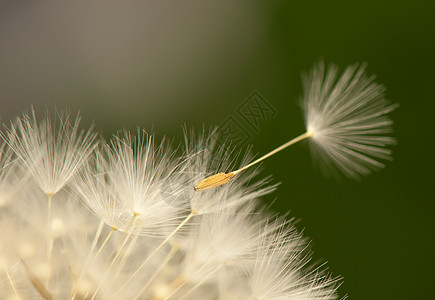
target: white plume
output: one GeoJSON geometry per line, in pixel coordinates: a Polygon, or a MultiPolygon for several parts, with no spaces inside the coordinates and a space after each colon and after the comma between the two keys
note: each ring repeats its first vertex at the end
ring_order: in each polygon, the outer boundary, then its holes
{"type": "Polygon", "coordinates": [[[314,158],[320,163],[326,173],[333,173],[338,170],[350,177],[357,178],[385,166],[379,159],[391,159],[391,151],[385,147],[394,144],[396,140],[388,135],[392,132],[392,122],[387,115],[398,106],[390,104],[384,97],[385,88],[374,82],[374,76],[368,77],[364,75],[365,65],[354,65],[349,67],[339,76],[338,68],[331,64],[326,71],[323,63],[318,63],[304,79],[304,94],[301,100],[305,115],[306,130],[312,134],[310,139],[314,158]]]}

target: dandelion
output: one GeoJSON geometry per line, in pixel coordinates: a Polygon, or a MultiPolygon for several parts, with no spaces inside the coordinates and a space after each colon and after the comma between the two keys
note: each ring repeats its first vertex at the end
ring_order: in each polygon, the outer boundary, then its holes
{"type": "Polygon", "coordinates": [[[395,109],[397,105],[390,105],[384,97],[384,87],[374,82],[374,76],[368,77],[364,76],[365,65],[348,67],[338,80],[338,70],[336,66],[331,65],[325,75],[325,66],[321,63],[314,67],[310,74],[304,77],[304,94],[301,100],[305,118],[306,132],[298,136],[247,165],[239,169],[225,173],[219,173],[208,177],[196,183],[194,187],[194,191],[201,191],[219,186],[228,183],[233,176],[259,163],[280,151],[300,141],[308,138],[311,142],[313,156],[323,168],[326,174],[333,173],[337,170],[350,177],[358,179],[362,175],[367,175],[372,171],[383,167],[385,165],[377,160],[382,159],[391,160],[391,151],[385,147],[395,143],[395,139],[386,135],[392,132],[392,123],[387,114],[395,109]]]}
{"type": "MultiPolygon", "coordinates": [[[[25,114],[8,128],[5,137],[8,144],[18,158],[19,166],[29,174],[47,196],[48,203],[47,210],[47,219],[49,224],[51,221],[51,215],[52,197],[57,193],[66,185],[90,154],[95,146],[93,143],[96,135],[90,129],[86,132],[79,130],[80,117],[78,115],[73,123],[70,120],[69,113],[56,111],[54,120],[50,116],[48,112],[44,121],[40,123],[37,122],[34,110],[32,109],[30,114],[25,114]]],[[[46,253],[48,264],[51,261],[54,239],[55,238],[51,237],[47,240],[46,253]]],[[[46,275],[46,282],[48,285],[50,274],[50,270],[46,275]]],[[[27,270],[28,266],[23,263],[27,270]]]]}
{"type": "Polygon", "coordinates": [[[95,146],[93,143],[96,135],[91,130],[85,131],[79,129],[80,119],[79,114],[72,123],[69,113],[56,111],[54,119],[51,117],[48,111],[45,120],[39,124],[36,118],[35,111],[32,109],[30,113],[26,113],[7,129],[6,141],[18,157],[21,167],[25,169],[33,178],[47,195],[54,195],[70,180],[77,170],[87,158],[95,146]]]}
{"type": "Polygon", "coordinates": [[[35,113],[25,114],[6,129],[0,149],[0,224],[3,233],[0,237],[0,299],[154,299],[247,299],[266,300],[289,299],[336,299],[341,279],[330,274],[323,265],[315,265],[310,260],[311,255],[308,240],[295,228],[293,220],[271,214],[261,203],[262,197],[274,191],[278,185],[270,185],[270,178],[258,179],[259,169],[251,167],[298,141],[309,139],[314,154],[323,164],[354,178],[383,166],[378,160],[390,158],[390,151],[383,148],[394,142],[388,135],[392,125],[386,114],[395,108],[384,100],[382,87],[363,75],[364,67],[351,66],[339,77],[336,68],[331,66],[326,73],[321,63],[306,77],[303,101],[307,131],[253,162],[249,153],[243,154],[225,144],[217,144],[216,130],[204,131],[199,135],[185,129],[185,144],[174,149],[164,140],[158,144],[155,137],[140,129],[135,133],[121,131],[108,142],[102,139],[97,142],[95,133],[79,130],[79,116],[75,120],[67,113],[58,111],[39,122],[35,113]]]}
{"type": "Polygon", "coordinates": [[[178,224],[185,208],[179,205],[175,206],[169,205],[174,198],[181,194],[184,187],[178,184],[177,161],[172,159],[171,150],[163,142],[155,147],[153,137],[139,130],[138,135],[134,137],[129,132],[122,132],[113,138],[110,145],[102,143],[101,149],[97,150],[92,158],[79,173],[74,182],[74,189],[85,206],[108,225],[116,230],[123,231],[133,229],[140,234],[157,237],[164,236],[178,224]],[[171,192],[165,192],[167,188],[171,188],[171,192]],[[134,218],[134,223],[129,222],[134,218]]]}
{"type": "Polygon", "coordinates": [[[384,95],[385,87],[374,82],[374,76],[368,77],[364,75],[365,65],[354,65],[349,67],[339,76],[338,68],[332,64],[325,72],[325,64],[321,63],[314,67],[310,74],[304,77],[304,96],[301,101],[304,109],[307,132],[313,133],[310,139],[311,148],[316,161],[320,163],[326,173],[340,171],[347,176],[357,178],[385,166],[378,159],[391,160],[391,151],[385,147],[395,143],[395,139],[387,135],[392,132],[392,122],[387,115],[396,108],[396,104],[389,104],[384,95]]]}

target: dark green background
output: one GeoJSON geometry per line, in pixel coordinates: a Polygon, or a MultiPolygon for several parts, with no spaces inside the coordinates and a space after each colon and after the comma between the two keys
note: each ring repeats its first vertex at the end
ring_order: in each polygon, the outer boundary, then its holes
{"type": "MultiPolygon", "coordinates": [[[[377,81],[387,87],[387,98],[401,106],[391,114],[398,145],[394,147],[394,162],[387,162],[387,168],[359,182],[326,179],[312,166],[305,142],[275,156],[263,164],[263,176],[272,174],[275,182],[282,183],[278,191],[264,201],[276,200],[272,207],[300,219],[298,226],[312,239],[315,261],[328,261],[329,271],[344,277],[344,283],[340,289],[340,296],[348,294],[351,299],[428,299],[434,297],[434,166],[433,154],[435,105],[435,1],[242,1],[246,8],[235,9],[229,6],[216,13],[222,27],[227,17],[233,20],[227,31],[219,31],[222,35],[199,35],[213,26],[204,8],[192,5],[190,12],[198,17],[184,34],[193,38],[180,38],[180,49],[193,41],[199,45],[187,64],[172,65],[159,72],[158,66],[153,74],[169,81],[166,86],[148,96],[147,81],[141,74],[147,70],[147,63],[128,61],[134,66],[127,81],[116,86],[116,92],[100,85],[98,79],[106,75],[102,69],[91,76],[85,66],[82,67],[74,62],[81,61],[80,51],[66,46],[60,60],[55,60],[51,54],[52,45],[76,45],[62,26],[64,12],[56,8],[54,15],[60,16],[40,31],[22,34],[46,18],[36,18],[33,24],[22,25],[20,18],[31,18],[42,4],[32,4],[30,8],[15,1],[3,1],[0,8],[0,92],[2,118],[8,120],[30,104],[68,106],[81,111],[87,124],[94,120],[97,128],[107,137],[118,128],[154,127],[158,134],[165,134],[177,140],[182,136],[181,126],[183,122],[200,130],[203,125],[219,125],[229,117],[254,89],[258,91],[276,109],[278,115],[261,123],[259,131],[252,132],[253,153],[264,153],[303,132],[303,120],[297,103],[301,93],[300,74],[322,58],[326,63],[333,62],[343,68],[355,62],[368,62],[368,73],[377,74],[377,81]],[[255,8],[254,22],[246,23],[243,16],[255,8]],[[42,42],[38,35],[56,29],[60,32],[50,35],[42,42]],[[56,72],[51,74],[47,62],[57,66],[56,72]],[[39,71],[32,77],[28,76],[28,68],[39,71]],[[222,32],[226,32],[233,37],[229,42],[222,32]],[[16,35],[15,28],[26,27],[16,35]],[[19,62],[36,62],[31,66],[19,62]],[[207,63],[207,68],[201,69],[200,64],[207,63]]],[[[111,60],[120,60],[120,66],[128,53],[113,51],[111,60]]],[[[93,12],[96,20],[110,9],[104,5],[93,12]]],[[[130,13],[137,18],[141,11],[133,7],[121,12],[128,17],[130,13]]],[[[115,12],[101,23],[117,21],[115,12]]],[[[134,28],[139,40],[141,31],[147,29],[138,25],[134,28]]],[[[164,60],[165,44],[160,45],[164,60]]],[[[165,8],[155,13],[165,13],[165,8]]],[[[89,57],[86,64],[93,64],[89,57]]]]}

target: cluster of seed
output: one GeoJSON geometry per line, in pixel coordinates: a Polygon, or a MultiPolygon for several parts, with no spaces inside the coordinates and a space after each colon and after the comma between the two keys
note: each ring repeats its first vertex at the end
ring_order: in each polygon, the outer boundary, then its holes
{"type": "Polygon", "coordinates": [[[6,129],[2,143],[0,186],[0,220],[3,232],[0,238],[0,299],[153,299],[275,299],[282,296],[321,299],[333,299],[337,282],[318,270],[305,267],[307,260],[305,248],[306,242],[288,221],[262,213],[259,198],[275,188],[262,182],[248,184],[254,174],[247,174],[232,183],[213,190],[193,191],[194,184],[214,170],[226,171],[233,166],[227,148],[215,146],[213,132],[197,137],[188,133],[183,154],[177,157],[166,142],[156,143],[153,138],[140,130],[134,135],[128,132],[121,132],[108,143],[97,139],[92,130],[80,131],[78,117],[74,119],[64,112],[57,112],[38,123],[35,113],[25,114],[6,129]]]}
{"type": "Polygon", "coordinates": [[[394,139],[384,135],[391,131],[391,121],[386,115],[395,108],[383,98],[383,87],[363,75],[364,67],[350,66],[339,78],[337,68],[331,67],[326,73],[321,63],[307,76],[302,104],[305,110],[306,132],[251,163],[249,156],[239,157],[226,146],[216,144],[215,131],[204,132],[198,136],[186,130],[182,153],[176,151],[164,140],[159,142],[142,130],[135,132],[121,131],[108,142],[97,137],[92,128],[85,130],[80,129],[80,116],[73,117],[65,111],[47,112],[46,117],[39,120],[33,110],[19,117],[2,131],[0,149],[0,288],[0,299],[254,299],[258,300],[293,299],[335,299],[339,280],[332,277],[323,270],[309,263],[310,257],[306,241],[288,219],[273,215],[261,205],[260,198],[276,188],[265,179],[255,182],[256,171],[248,168],[300,140],[309,139],[314,155],[329,172],[339,171],[351,177],[357,178],[383,166],[377,159],[388,159],[391,152],[384,147],[394,143],[394,139]]]}

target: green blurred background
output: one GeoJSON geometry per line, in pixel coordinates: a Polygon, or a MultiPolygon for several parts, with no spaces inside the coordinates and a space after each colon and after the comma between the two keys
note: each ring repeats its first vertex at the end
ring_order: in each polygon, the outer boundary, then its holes
{"type": "Polygon", "coordinates": [[[144,127],[178,140],[182,137],[181,125],[185,123],[200,130],[203,126],[222,125],[231,117],[245,129],[254,153],[264,153],[303,132],[303,119],[297,102],[302,92],[300,75],[320,59],[338,64],[342,68],[356,62],[368,62],[368,73],[377,75],[377,81],[387,86],[387,97],[401,106],[392,114],[398,145],[394,147],[394,160],[383,170],[359,182],[326,180],[312,165],[306,143],[299,144],[264,162],[262,176],[273,175],[274,181],[282,183],[277,192],[264,201],[274,201],[273,209],[284,212],[288,211],[299,220],[298,226],[313,240],[314,260],[321,262],[327,260],[330,271],[345,278],[339,295],[349,295],[350,299],[429,299],[434,297],[434,175],[435,41],[435,1],[429,1],[190,1],[68,1],[4,1],[0,1],[0,114],[3,122],[9,120],[31,105],[39,109],[45,106],[69,107],[82,113],[85,123],[94,122],[103,135],[109,136],[120,128],[144,127]],[[254,129],[236,112],[256,90],[277,114],[268,114],[254,129]]]}

